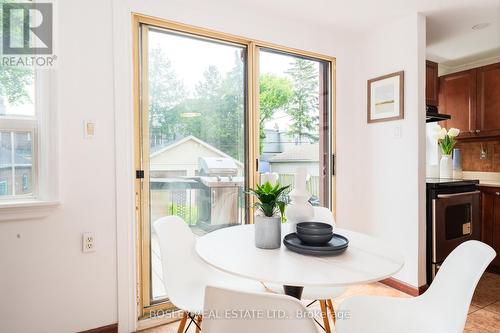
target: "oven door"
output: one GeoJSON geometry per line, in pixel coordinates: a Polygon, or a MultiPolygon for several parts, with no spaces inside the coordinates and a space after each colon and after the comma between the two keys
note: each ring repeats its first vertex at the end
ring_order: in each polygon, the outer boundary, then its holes
{"type": "Polygon", "coordinates": [[[433,199],[432,226],[432,232],[433,236],[432,243],[432,259],[433,263],[440,263],[459,245],[464,242],[470,240],[480,240],[480,214],[479,209],[480,191],[474,191],[472,192],[467,192],[447,194],[438,194],[436,199],[433,199]]]}

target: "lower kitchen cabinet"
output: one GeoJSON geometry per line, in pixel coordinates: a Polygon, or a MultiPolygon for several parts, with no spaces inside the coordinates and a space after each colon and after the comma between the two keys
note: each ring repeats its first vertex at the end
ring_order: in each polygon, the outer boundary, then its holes
{"type": "Polygon", "coordinates": [[[482,225],[482,241],[494,248],[497,253],[497,255],[489,266],[489,270],[500,274],[500,187],[489,187],[481,186],[480,188],[482,193],[481,197],[482,225]]]}

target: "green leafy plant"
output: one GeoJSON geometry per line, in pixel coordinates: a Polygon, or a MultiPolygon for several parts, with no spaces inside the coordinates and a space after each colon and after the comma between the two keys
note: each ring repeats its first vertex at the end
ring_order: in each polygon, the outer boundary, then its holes
{"type": "Polygon", "coordinates": [[[256,184],[256,189],[250,189],[249,193],[253,195],[257,198],[258,202],[255,203],[254,206],[261,210],[263,214],[267,217],[272,217],[276,215],[279,210],[282,220],[284,216],[285,207],[287,204],[283,197],[285,192],[289,187],[289,185],[281,187],[279,183],[277,183],[273,186],[270,182],[267,182],[262,185],[256,184]]]}

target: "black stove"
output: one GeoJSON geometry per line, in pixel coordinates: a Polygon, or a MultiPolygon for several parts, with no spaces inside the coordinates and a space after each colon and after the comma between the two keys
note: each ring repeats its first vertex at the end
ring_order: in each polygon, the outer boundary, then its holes
{"type": "Polygon", "coordinates": [[[481,231],[480,214],[479,209],[480,191],[478,190],[479,180],[446,179],[434,178],[426,178],[427,210],[427,254],[426,259],[427,265],[427,284],[430,285],[445,258],[459,245],[464,242],[470,240],[479,240],[481,231]]]}
{"type": "Polygon", "coordinates": [[[479,180],[469,180],[459,179],[439,178],[426,178],[426,182],[428,190],[430,188],[434,189],[450,187],[467,186],[476,186],[479,184],[479,180]]]}

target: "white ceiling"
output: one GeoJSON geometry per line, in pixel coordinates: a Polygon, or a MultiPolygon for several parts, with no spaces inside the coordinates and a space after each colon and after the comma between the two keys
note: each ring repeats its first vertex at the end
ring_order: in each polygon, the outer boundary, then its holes
{"type": "Polygon", "coordinates": [[[455,8],[444,9],[427,15],[427,55],[428,59],[433,60],[443,65],[450,67],[457,67],[469,63],[475,62],[489,58],[496,58],[500,57],[500,1],[486,1],[482,5],[474,3],[474,5],[455,8]],[[484,29],[480,30],[473,30],[472,27],[480,23],[489,23],[490,25],[484,29]]]}
{"type": "MultiPolygon", "coordinates": [[[[299,24],[306,24],[331,28],[331,27],[359,33],[366,32],[387,20],[391,20],[413,13],[420,12],[428,17],[427,25],[428,55],[432,60],[453,65],[458,63],[496,54],[500,49],[500,0],[327,0],[209,0],[219,5],[243,8],[249,11],[260,11],[267,16],[277,16],[282,19],[295,20],[299,24]],[[484,22],[491,22],[489,28],[479,31],[472,31],[471,26],[484,22]]],[[[241,15],[245,13],[235,13],[241,15]]]]}

